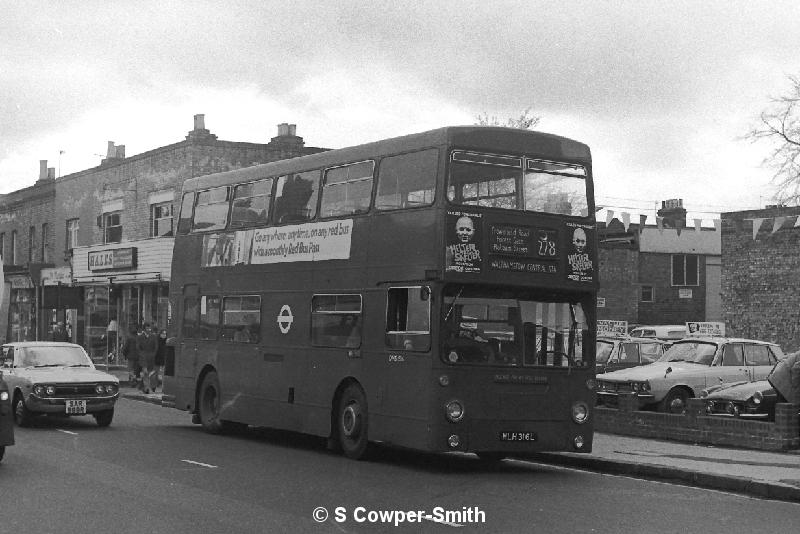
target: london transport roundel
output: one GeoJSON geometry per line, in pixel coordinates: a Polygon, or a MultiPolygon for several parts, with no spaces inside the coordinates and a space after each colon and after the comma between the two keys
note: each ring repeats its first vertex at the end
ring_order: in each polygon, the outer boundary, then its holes
{"type": "Polygon", "coordinates": [[[293,317],[291,309],[288,305],[283,305],[277,317],[277,322],[280,330],[283,334],[287,334],[289,331],[293,322],[293,317]]]}

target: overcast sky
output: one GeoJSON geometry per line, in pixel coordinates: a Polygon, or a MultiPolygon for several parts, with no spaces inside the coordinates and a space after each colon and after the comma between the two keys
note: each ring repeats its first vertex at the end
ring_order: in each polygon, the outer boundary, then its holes
{"type": "Polygon", "coordinates": [[[282,122],[294,123],[308,146],[335,148],[451,125],[473,124],[483,112],[504,121],[529,107],[542,119],[537,129],[580,140],[592,147],[598,204],[614,210],[651,215],[661,199],[682,198],[691,216],[713,219],[722,211],[753,209],[768,204],[774,193],[768,170],[760,164],[771,146],[741,140],[773,97],[789,92],[788,75],[800,75],[800,2],[794,1],[503,1],[244,1],[32,1],[0,0],[0,194],[30,186],[37,180],[41,158],[61,176],[99,165],[109,141],[125,145],[127,157],[184,139],[198,113],[205,114],[206,127],[224,141],[268,142],[282,122]]]}

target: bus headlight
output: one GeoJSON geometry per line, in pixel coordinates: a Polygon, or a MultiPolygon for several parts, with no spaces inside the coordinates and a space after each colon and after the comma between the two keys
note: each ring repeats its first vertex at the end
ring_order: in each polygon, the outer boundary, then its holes
{"type": "Polygon", "coordinates": [[[462,420],[464,415],[464,408],[461,402],[457,400],[453,400],[446,403],[445,408],[445,413],[446,417],[449,421],[454,423],[458,422],[462,420]]]}
{"type": "Polygon", "coordinates": [[[579,424],[585,423],[589,418],[589,406],[584,402],[581,401],[573,403],[572,408],[572,417],[573,421],[579,424]]]}
{"type": "Polygon", "coordinates": [[[588,390],[593,391],[597,389],[597,381],[593,378],[591,378],[586,380],[586,386],[588,390]]]}
{"type": "Polygon", "coordinates": [[[7,391],[3,391],[1,392],[0,393],[0,401],[8,401],[9,399],[9,394],[7,391]]]}
{"type": "Polygon", "coordinates": [[[438,381],[441,386],[445,387],[449,385],[450,384],[450,380],[448,375],[444,374],[439,377],[438,381]]]}

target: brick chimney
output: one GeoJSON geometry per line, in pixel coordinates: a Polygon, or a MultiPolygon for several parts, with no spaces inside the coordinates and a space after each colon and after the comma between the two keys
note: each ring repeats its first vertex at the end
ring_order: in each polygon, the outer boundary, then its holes
{"type": "Polygon", "coordinates": [[[217,136],[213,134],[205,127],[204,114],[194,114],[194,128],[190,131],[186,137],[187,140],[216,140],[217,136]]]}
{"type": "Polygon", "coordinates": [[[54,168],[48,169],[47,164],[47,160],[40,160],[40,164],[39,177],[36,183],[39,184],[55,180],[54,168]]]}
{"type": "Polygon", "coordinates": [[[686,228],[686,216],[687,212],[684,208],[682,199],[670,199],[662,202],[662,207],[658,211],[656,215],[663,218],[663,227],[668,228],[686,228]]]}
{"type": "Polygon", "coordinates": [[[278,136],[271,138],[269,145],[271,145],[281,149],[299,149],[304,146],[304,142],[303,138],[296,135],[296,125],[294,124],[282,123],[278,125],[278,136]]]}
{"type": "Polygon", "coordinates": [[[115,146],[115,141],[108,141],[107,146],[107,153],[105,158],[101,160],[101,165],[115,162],[125,157],[125,146],[123,145],[115,146]]]}

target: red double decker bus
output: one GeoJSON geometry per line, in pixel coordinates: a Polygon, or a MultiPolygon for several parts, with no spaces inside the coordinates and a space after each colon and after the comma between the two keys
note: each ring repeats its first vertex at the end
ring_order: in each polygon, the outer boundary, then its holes
{"type": "Polygon", "coordinates": [[[326,437],[349,457],[361,458],[372,441],[420,450],[473,452],[486,459],[545,450],[591,452],[593,434],[595,306],[598,286],[596,237],[590,151],[587,145],[555,135],[507,128],[475,126],[447,128],[186,180],[175,240],[170,295],[176,328],[166,363],[163,405],[188,411],[209,432],[217,433],[248,425],[278,428],[326,437]]]}

